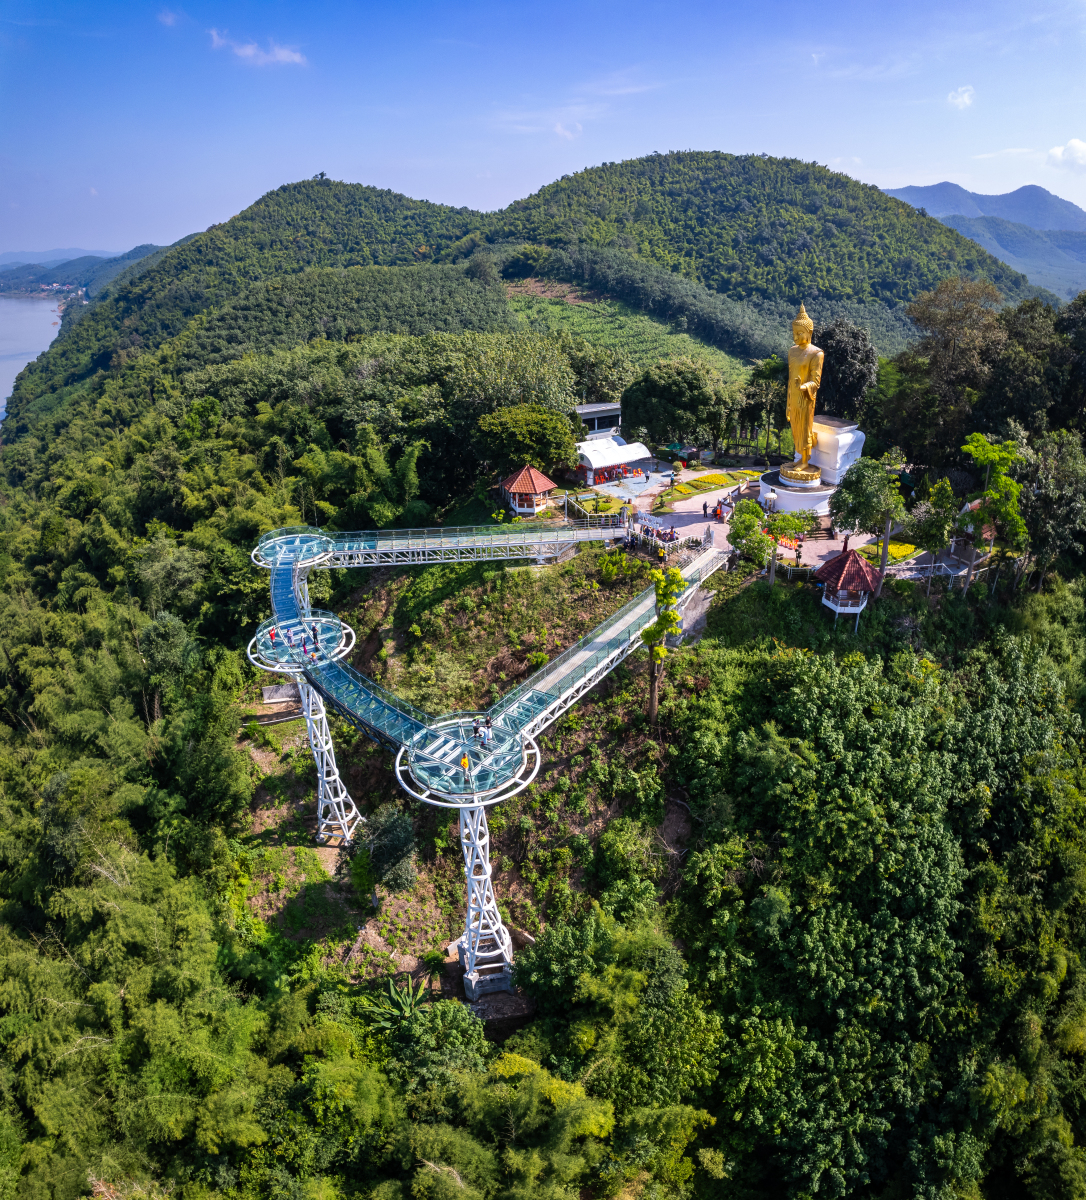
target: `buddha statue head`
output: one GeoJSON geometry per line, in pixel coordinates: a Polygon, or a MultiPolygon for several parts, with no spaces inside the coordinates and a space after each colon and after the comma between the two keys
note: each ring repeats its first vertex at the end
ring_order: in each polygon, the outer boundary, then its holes
{"type": "Polygon", "coordinates": [[[814,323],[806,312],[803,303],[792,323],[792,330],[795,343],[801,347],[810,344],[813,335],[814,323]]]}

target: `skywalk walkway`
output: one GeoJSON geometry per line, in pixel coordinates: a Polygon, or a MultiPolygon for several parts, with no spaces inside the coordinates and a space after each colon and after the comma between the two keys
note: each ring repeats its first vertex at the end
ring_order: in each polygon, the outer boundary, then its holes
{"type": "Polygon", "coordinates": [[[307,561],[319,557],[321,567],[341,568],[399,564],[403,565],[519,558],[543,561],[560,557],[579,543],[610,540],[623,534],[627,524],[620,516],[601,516],[579,521],[527,521],[514,524],[327,534],[311,527],[277,530],[262,536],[252,556],[257,565],[272,569],[282,557],[304,556],[307,561]]]}
{"type": "MultiPolygon", "coordinates": [[[[625,528],[584,522],[558,526],[553,523],[333,535],[309,527],[280,530],[264,536],[253,553],[253,561],[270,569],[273,617],[262,624],[250,646],[250,658],[265,669],[300,675],[324,702],[371,739],[397,752],[397,773],[404,790],[430,803],[454,807],[495,803],[528,785],[539,767],[534,737],[581,698],[641,643],[639,633],[655,619],[655,589],[649,588],[483,713],[428,714],[351,667],[344,659],[354,645],[354,633],[333,615],[310,608],[305,578],[313,568],[400,562],[474,561],[478,559],[556,559],[577,542],[616,538],[625,528]],[[490,717],[493,735],[485,747],[473,734],[474,719],[490,717]]],[[[690,556],[679,568],[689,585],[679,604],[726,559],[710,547],[690,556]]]]}

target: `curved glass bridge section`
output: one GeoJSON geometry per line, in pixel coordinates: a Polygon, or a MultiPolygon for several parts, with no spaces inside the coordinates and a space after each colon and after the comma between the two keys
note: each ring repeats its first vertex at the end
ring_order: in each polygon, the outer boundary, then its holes
{"type": "MultiPolygon", "coordinates": [[[[310,526],[276,530],[261,538],[252,555],[254,562],[270,570],[273,617],[261,625],[250,648],[265,669],[300,673],[330,707],[375,741],[398,752],[397,769],[402,785],[420,800],[455,808],[495,803],[518,789],[534,756],[534,737],[640,645],[640,632],[655,619],[655,589],[646,590],[484,712],[431,715],[388,690],[343,661],[354,645],[354,633],[334,615],[310,608],[305,580],[311,569],[397,562],[472,561],[479,559],[558,559],[580,542],[610,540],[622,533],[624,526],[608,523],[559,523],[551,521],[482,527],[330,534],[310,526]],[[488,742],[474,735],[474,722],[492,726],[488,742]]],[[[709,546],[679,566],[692,592],[699,582],[721,566],[726,556],[709,546]]]]}
{"type": "MultiPolygon", "coordinates": [[[[457,810],[467,889],[465,931],[456,945],[468,1000],[512,987],[512,942],[495,901],[485,808],[529,786],[541,766],[535,737],[641,644],[639,633],[655,619],[655,590],[650,587],[484,712],[430,715],[351,667],[345,660],[353,648],[356,634],[334,614],[310,607],[306,578],[313,568],[504,559],[557,560],[575,552],[579,542],[614,539],[624,526],[607,518],[577,523],[535,522],[504,526],[330,534],[310,526],[277,530],[263,536],[252,553],[253,562],[270,570],[273,617],[261,624],[249,645],[249,660],[266,671],[286,673],[297,680],[318,773],[318,837],[334,836],[350,843],[363,820],[339,776],[324,708],[332,708],[373,740],[396,751],[396,776],[407,793],[429,804],[457,810]]],[[[679,565],[687,584],[680,606],[702,580],[722,565],[726,556],[708,545],[679,565]]]]}

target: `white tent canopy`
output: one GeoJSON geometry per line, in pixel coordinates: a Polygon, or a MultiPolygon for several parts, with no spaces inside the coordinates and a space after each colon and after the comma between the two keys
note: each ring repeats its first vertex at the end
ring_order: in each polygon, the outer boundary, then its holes
{"type": "Polygon", "coordinates": [[[651,458],[651,452],[640,442],[627,444],[620,437],[596,439],[577,443],[576,448],[580,464],[593,471],[635,462],[651,458]]]}

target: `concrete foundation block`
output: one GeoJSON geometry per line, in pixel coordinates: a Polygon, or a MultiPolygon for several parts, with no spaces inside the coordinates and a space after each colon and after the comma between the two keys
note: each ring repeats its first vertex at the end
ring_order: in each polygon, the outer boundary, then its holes
{"type": "Polygon", "coordinates": [[[465,995],[470,1002],[474,1002],[486,995],[497,992],[514,992],[511,968],[506,965],[501,970],[484,974],[477,970],[464,974],[464,982],[465,995]]]}

